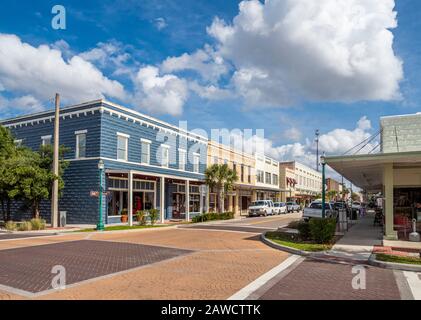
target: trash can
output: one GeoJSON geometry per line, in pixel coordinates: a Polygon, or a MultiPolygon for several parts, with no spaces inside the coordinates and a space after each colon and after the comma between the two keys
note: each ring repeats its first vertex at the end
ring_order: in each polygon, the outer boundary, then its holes
{"type": "Polygon", "coordinates": [[[351,220],[358,220],[358,216],[359,210],[354,208],[352,210],[351,220]]]}
{"type": "Polygon", "coordinates": [[[61,227],[65,227],[66,225],[66,219],[67,211],[60,211],[59,214],[60,212],[59,226],[61,227]]]}

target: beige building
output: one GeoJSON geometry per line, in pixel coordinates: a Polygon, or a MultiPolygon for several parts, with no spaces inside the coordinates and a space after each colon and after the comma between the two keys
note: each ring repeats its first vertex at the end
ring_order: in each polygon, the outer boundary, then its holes
{"type": "Polygon", "coordinates": [[[280,186],[284,195],[282,199],[295,200],[302,205],[306,205],[316,198],[321,193],[322,187],[322,177],[321,173],[303,164],[296,161],[291,161],[289,162],[283,162],[279,163],[280,169],[280,176],[290,177],[290,179],[285,181],[285,184],[280,186]],[[289,170],[287,174],[287,169],[289,170]]]}
{"type": "Polygon", "coordinates": [[[296,177],[295,170],[287,166],[280,164],[279,169],[279,177],[280,179],[279,183],[281,191],[281,199],[279,199],[283,202],[294,201],[295,199],[295,186],[297,185],[297,181],[296,177]]]}
{"type": "MultiPolygon", "coordinates": [[[[234,190],[225,196],[224,204],[225,210],[234,212],[236,216],[249,214],[247,210],[251,202],[256,199],[256,185],[255,162],[255,156],[235,150],[229,147],[213,141],[209,141],[208,146],[208,166],[215,164],[227,164],[232,169],[236,170],[239,179],[235,185],[234,190]]],[[[209,211],[216,211],[219,205],[216,190],[210,190],[208,201],[208,205],[209,211]]]]}
{"type": "Polygon", "coordinates": [[[416,114],[382,117],[380,121],[381,130],[380,153],[332,157],[325,158],[327,164],[355,185],[368,192],[375,193],[381,193],[383,197],[381,203],[385,219],[384,235],[386,239],[398,239],[407,240],[411,229],[411,220],[416,219],[417,232],[421,232],[421,113],[416,114]]]}

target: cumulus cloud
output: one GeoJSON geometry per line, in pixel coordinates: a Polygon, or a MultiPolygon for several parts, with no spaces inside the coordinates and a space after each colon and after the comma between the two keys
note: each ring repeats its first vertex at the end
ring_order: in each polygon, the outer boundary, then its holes
{"type": "Polygon", "coordinates": [[[299,129],[295,127],[292,127],[287,129],[283,132],[283,136],[287,139],[293,140],[296,141],[300,140],[302,136],[302,133],[299,129]]]}
{"type": "Polygon", "coordinates": [[[394,9],[394,0],[268,0],[263,3],[256,0],[240,2],[238,15],[229,24],[217,17],[206,31],[217,40],[218,54],[236,66],[232,81],[238,93],[242,95],[248,104],[276,106],[290,105],[299,99],[313,101],[353,102],[363,100],[389,100],[400,99],[399,83],[403,77],[402,61],[393,52],[393,35],[390,30],[397,26],[396,13],[394,9]]]}
{"type": "Polygon", "coordinates": [[[192,54],[184,53],[183,55],[176,57],[169,57],[161,63],[161,70],[166,73],[176,72],[186,70],[190,70],[198,72],[204,80],[213,82],[217,81],[220,77],[228,72],[229,68],[222,57],[217,53],[209,45],[205,45],[204,49],[199,49],[192,54]]]}
{"type": "Polygon", "coordinates": [[[51,105],[41,103],[38,99],[30,95],[26,95],[9,99],[2,95],[0,95],[0,110],[3,116],[9,116],[16,112],[22,112],[31,113],[38,112],[42,111],[46,109],[46,107],[50,107],[51,105]]]}
{"type": "Polygon", "coordinates": [[[167,23],[165,19],[163,17],[159,17],[154,20],[154,24],[157,29],[160,30],[161,30],[167,27],[167,23]]]}
{"type": "Polygon", "coordinates": [[[79,56],[74,56],[68,60],[63,59],[62,52],[47,45],[42,45],[35,47],[27,43],[22,42],[20,38],[15,35],[5,34],[0,34],[0,85],[4,90],[9,91],[26,96],[31,96],[39,100],[45,100],[53,97],[56,92],[60,92],[64,101],[77,102],[100,98],[105,96],[117,98],[125,98],[125,93],[124,88],[119,82],[108,79],[102,72],[91,63],[79,56]]]}
{"type": "Polygon", "coordinates": [[[188,87],[185,81],[172,74],[168,74],[160,76],[158,68],[153,66],[147,66],[140,68],[133,80],[135,87],[135,93],[133,99],[134,102],[137,107],[158,113],[167,113],[173,115],[178,115],[182,113],[183,106],[188,98],[188,87]]]}

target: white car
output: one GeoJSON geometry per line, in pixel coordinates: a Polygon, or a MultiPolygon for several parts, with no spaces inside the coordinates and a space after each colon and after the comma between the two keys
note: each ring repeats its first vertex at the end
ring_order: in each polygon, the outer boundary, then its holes
{"type": "Polygon", "coordinates": [[[248,213],[250,217],[253,216],[262,216],[273,215],[275,214],[273,201],[271,200],[259,200],[252,202],[250,207],[248,209],[248,213]]]}
{"type": "Polygon", "coordinates": [[[275,202],[274,205],[274,210],[276,214],[286,214],[287,212],[287,207],[285,202],[275,202]]]}
{"type": "MultiPolygon", "coordinates": [[[[316,201],[315,201],[311,203],[309,207],[304,208],[303,213],[303,217],[306,221],[307,220],[311,218],[322,218],[322,202],[316,201]]],[[[334,209],[333,204],[326,202],[325,205],[325,211],[326,217],[331,218],[336,218],[338,213],[339,212],[334,209]]]]}

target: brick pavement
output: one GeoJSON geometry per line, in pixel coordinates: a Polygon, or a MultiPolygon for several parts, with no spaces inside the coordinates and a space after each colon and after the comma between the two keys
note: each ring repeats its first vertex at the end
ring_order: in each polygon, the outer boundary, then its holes
{"type": "Polygon", "coordinates": [[[260,299],[277,300],[389,300],[400,299],[400,293],[392,270],[370,267],[366,267],[366,290],[354,290],[352,287],[352,279],[356,274],[351,273],[353,265],[347,264],[340,264],[333,262],[307,259],[298,266],[266,292],[262,295],[260,299]]]}

